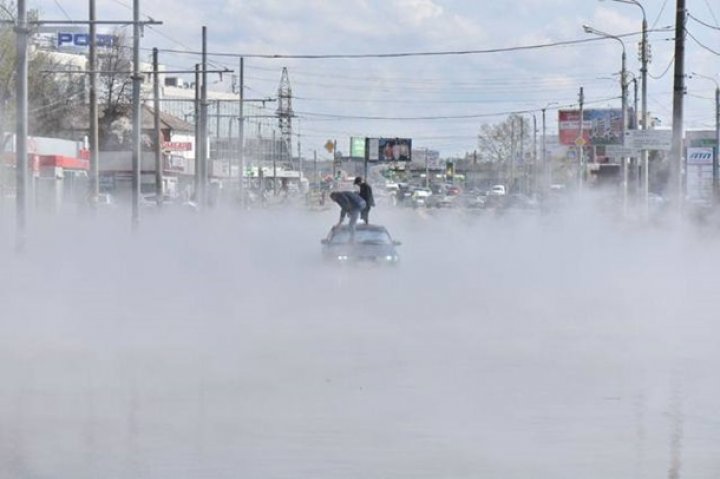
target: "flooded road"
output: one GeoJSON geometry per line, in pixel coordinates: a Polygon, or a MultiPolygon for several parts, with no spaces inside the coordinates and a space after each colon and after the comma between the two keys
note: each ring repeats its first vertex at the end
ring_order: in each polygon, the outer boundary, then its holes
{"type": "Polygon", "coordinates": [[[380,210],[374,215],[402,243],[397,268],[337,267],[320,262],[320,241],[336,218],[336,212],[254,212],[148,220],[134,237],[123,223],[103,223],[102,232],[82,221],[72,230],[57,225],[38,228],[27,252],[19,257],[2,248],[0,345],[0,470],[2,477],[105,478],[285,478],[670,477],[715,478],[720,474],[717,370],[720,362],[716,265],[720,263],[717,233],[691,228],[643,228],[590,219],[579,211],[565,216],[470,216],[450,211],[439,215],[400,210],[380,210]]]}

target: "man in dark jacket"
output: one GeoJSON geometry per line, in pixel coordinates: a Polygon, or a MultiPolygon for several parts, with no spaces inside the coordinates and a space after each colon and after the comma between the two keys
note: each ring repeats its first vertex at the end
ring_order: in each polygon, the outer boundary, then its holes
{"type": "Polygon", "coordinates": [[[367,182],[363,181],[362,177],[357,176],[354,181],[354,185],[356,185],[360,187],[359,195],[364,199],[366,203],[365,207],[361,213],[361,217],[365,223],[365,224],[369,224],[369,212],[371,208],[375,206],[372,189],[367,182]]]}
{"type": "Polygon", "coordinates": [[[338,191],[330,193],[330,198],[339,205],[341,209],[339,221],[336,226],[340,226],[344,220],[345,216],[349,216],[349,224],[351,240],[352,242],[354,239],[355,227],[359,216],[366,207],[366,202],[359,194],[349,191],[338,191]]]}

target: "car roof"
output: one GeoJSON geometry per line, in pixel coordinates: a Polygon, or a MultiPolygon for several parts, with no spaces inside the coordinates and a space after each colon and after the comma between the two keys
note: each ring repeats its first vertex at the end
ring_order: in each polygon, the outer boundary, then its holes
{"type": "MultiPolygon", "coordinates": [[[[380,225],[374,225],[358,224],[355,228],[358,232],[363,230],[368,231],[382,231],[387,232],[387,230],[384,226],[380,225]]],[[[349,230],[349,225],[344,224],[334,228],[334,229],[330,231],[345,231],[349,230]]]]}

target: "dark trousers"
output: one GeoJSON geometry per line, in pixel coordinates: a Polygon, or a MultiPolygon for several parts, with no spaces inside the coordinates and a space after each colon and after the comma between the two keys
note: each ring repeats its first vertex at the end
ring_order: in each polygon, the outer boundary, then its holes
{"type": "Polygon", "coordinates": [[[366,206],[361,212],[361,219],[366,223],[364,224],[369,224],[369,213],[371,208],[370,206],[366,206]]]}

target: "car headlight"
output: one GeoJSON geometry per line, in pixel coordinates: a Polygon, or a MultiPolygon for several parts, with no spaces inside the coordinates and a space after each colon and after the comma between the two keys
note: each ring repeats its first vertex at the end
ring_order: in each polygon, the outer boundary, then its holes
{"type": "Polygon", "coordinates": [[[337,257],[338,261],[346,261],[348,260],[348,256],[346,255],[338,255],[337,257]]]}
{"type": "Polygon", "coordinates": [[[386,257],[385,255],[385,260],[389,262],[394,262],[398,260],[398,257],[394,255],[387,255],[386,257]]]}

